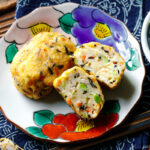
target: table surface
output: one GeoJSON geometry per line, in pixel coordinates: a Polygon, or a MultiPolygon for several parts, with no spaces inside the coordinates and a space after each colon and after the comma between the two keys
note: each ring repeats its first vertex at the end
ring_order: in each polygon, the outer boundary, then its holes
{"type": "MultiPolygon", "coordinates": [[[[87,144],[88,143],[82,143],[82,147],[81,145],[63,145],[63,146],[58,145],[57,144],[56,149],[70,149],[68,148],[75,149],[84,148],[88,146],[94,145],[94,144],[106,142],[110,140],[112,140],[123,136],[126,135],[140,131],[145,129],[150,128],[150,110],[148,111],[143,110],[141,111],[137,111],[138,109],[138,105],[131,113],[129,117],[116,129],[111,130],[111,131],[104,136],[101,137],[97,139],[92,140],[92,141],[87,144]],[[111,135],[111,136],[108,135],[112,134],[111,135]],[[75,148],[72,148],[73,147],[75,148]]],[[[0,19],[0,38],[5,34],[11,25],[14,21],[15,12],[15,8],[12,8],[4,12],[1,12],[0,19]]]]}

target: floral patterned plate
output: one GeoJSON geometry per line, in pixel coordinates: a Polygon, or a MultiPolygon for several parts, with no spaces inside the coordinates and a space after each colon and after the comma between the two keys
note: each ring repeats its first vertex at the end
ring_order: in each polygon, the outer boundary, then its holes
{"type": "Polygon", "coordinates": [[[5,116],[9,120],[26,133],[37,138],[59,143],[68,143],[81,140],[96,138],[102,135],[111,129],[118,126],[127,116],[138,101],[141,95],[142,87],[145,74],[145,68],[142,59],[140,47],[136,39],[131,34],[123,23],[100,10],[94,7],[83,6],[73,3],[64,3],[64,4],[48,7],[39,8],[28,15],[15,21],[9,30],[0,42],[0,94],[0,103],[1,109],[5,116]],[[19,93],[14,86],[10,71],[10,63],[12,62],[13,58],[21,46],[25,43],[32,37],[42,31],[59,32],[72,39],[72,41],[76,43],[77,46],[85,42],[95,41],[115,47],[116,51],[120,53],[126,62],[126,68],[123,79],[118,87],[113,90],[103,89],[106,101],[103,109],[97,119],[90,121],[83,121],[76,115],[55,90],[46,98],[36,101],[28,98],[19,93]]]}

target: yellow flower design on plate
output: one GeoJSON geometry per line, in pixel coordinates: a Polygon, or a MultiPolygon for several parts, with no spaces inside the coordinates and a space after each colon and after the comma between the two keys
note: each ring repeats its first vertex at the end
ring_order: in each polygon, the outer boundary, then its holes
{"type": "Polygon", "coordinates": [[[39,24],[32,25],[30,28],[30,30],[33,36],[34,36],[39,33],[42,32],[51,32],[52,30],[51,26],[45,23],[37,23],[39,24]]]}
{"type": "Polygon", "coordinates": [[[91,121],[79,120],[77,123],[76,133],[77,132],[81,132],[86,131],[94,127],[94,121],[90,120],[91,121]]]}
{"type": "Polygon", "coordinates": [[[101,39],[105,38],[109,36],[111,36],[111,32],[109,28],[106,24],[98,23],[97,23],[93,29],[93,32],[96,38],[101,39]]]}

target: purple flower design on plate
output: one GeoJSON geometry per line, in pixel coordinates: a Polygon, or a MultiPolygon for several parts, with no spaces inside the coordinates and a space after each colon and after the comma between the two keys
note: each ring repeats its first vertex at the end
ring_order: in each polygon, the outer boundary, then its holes
{"type": "Polygon", "coordinates": [[[93,7],[79,6],[79,7],[75,9],[72,13],[73,19],[77,21],[74,25],[72,29],[72,34],[77,38],[78,44],[81,44],[93,41],[98,42],[102,44],[111,46],[115,48],[117,52],[118,52],[123,56],[126,61],[130,58],[130,51],[129,53],[130,48],[130,44],[127,39],[128,39],[128,35],[125,29],[123,24],[119,21],[117,19],[113,18],[102,11],[98,9],[93,7]]]}

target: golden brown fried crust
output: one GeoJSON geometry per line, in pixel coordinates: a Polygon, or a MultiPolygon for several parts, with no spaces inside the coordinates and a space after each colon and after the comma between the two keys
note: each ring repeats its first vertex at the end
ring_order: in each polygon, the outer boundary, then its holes
{"type": "Polygon", "coordinates": [[[49,94],[52,88],[53,83],[54,79],[61,75],[65,70],[73,66],[74,64],[72,59],[70,56],[72,55],[76,48],[69,38],[67,38],[62,35],[58,33],[46,32],[42,32],[37,35],[31,39],[31,41],[23,46],[15,56],[11,65],[11,70],[12,76],[14,79],[15,85],[18,90],[19,91],[25,95],[29,97],[34,99],[38,99],[49,94]]]}

